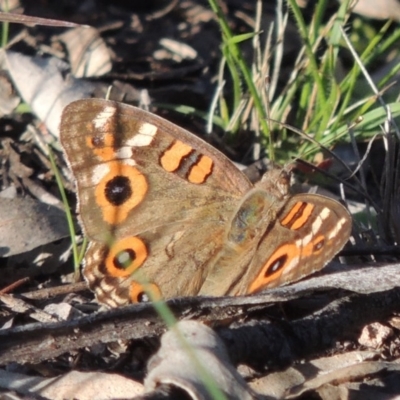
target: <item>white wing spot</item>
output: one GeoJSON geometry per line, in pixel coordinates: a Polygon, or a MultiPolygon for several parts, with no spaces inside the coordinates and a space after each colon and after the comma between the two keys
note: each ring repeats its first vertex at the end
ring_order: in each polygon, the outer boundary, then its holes
{"type": "Polygon", "coordinates": [[[302,242],[302,246],[304,247],[309,244],[311,240],[312,240],[314,236],[314,232],[312,230],[312,232],[305,236],[303,238],[301,241],[302,242]]]}
{"type": "Polygon", "coordinates": [[[323,220],[324,220],[329,217],[329,216],[331,212],[329,208],[325,207],[324,207],[320,215],[323,220]]]}
{"type": "Polygon", "coordinates": [[[312,222],[311,231],[314,235],[315,234],[319,231],[322,225],[323,221],[327,219],[331,213],[331,211],[326,207],[324,207],[321,212],[317,217],[313,223],[312,222]]]}
{"type": "Polygon", "coordinates": [[[121,159],[128,159],[132,157],[132,148],[127,146],[123,146],[115,151],[115,154],[116,158],[121,159]]]}
{"type": "Polygon", "coordinates": [[[138,165],[137,164],[135,160],[130,158],[131,159],[125,159],[121,162],[125,165],[134,166],[138,165]]]}
{"type": "Polygon", "coordinates": [[[311,228],[311,232],[314,234],[316,234],[319,230],[321,226],[324,219],[323,220],[321,213],[314,221],[312,224],[311,228]]]}
{"type": "Polygon", "coordinates": [[[342,228],[346,221],[345,218],[341,218],[336,225],[334,229],[332,229],[328,236],[328,240],[330,240],[335,237],[336,237],[339,232],[342,228]]]}
{"type": "Polygon", "coordinates": [[[96,129],[100,129],[104,127],[107,124],[108,120],[112,118],[116,111],[116,108],[111,106],[107,106],[104,110],[97,114],[93,121],[94,126],[96,129]]]}
{"type": "Polygon", "coordinates": [[[296,256],[291,259],[289,264],[286,265],[282,272],[282,276],[292,275],[293,270],[297,270],[298,265],[300,260],[299,256],[296,256]]]}
{"type": "Polygon", "coordinates": [[[98,165],[94,167],[93,172],[91,178],[91,182],[93,185],[97,185],[104,177],[108,172],[109,174],[109,167],[107,163],[102,163],[104,164],[98,164],[98,165]]]}
{"type": "Polygon", "coordinates": [[[150,145],[153,139],[157,132],[157,128],[155,125],[148,123],[143,123],[140,127],[138,133],[137,133],[130,139],[125,143],[129,146],[138,147],[142,147],[150,145]]]}

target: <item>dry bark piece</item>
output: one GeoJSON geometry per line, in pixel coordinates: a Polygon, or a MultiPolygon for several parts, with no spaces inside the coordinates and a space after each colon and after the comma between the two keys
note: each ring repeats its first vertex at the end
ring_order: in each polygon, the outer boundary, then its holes
{"type": "MultiPolygon", "coordinates": [[[[252,315],[267,315],[277,307],[281,307],[290,300],[293,305],[295,299],[303,298],[313,295],[311,289],[296,292],[297,283],[290,288],[280,288],[272,293],[245,297],[208,299],[196,297],[170,300],[167,304],[177,318],[187,315],[214,324],[230,321],[242,320],[246,315],[250,322],[234,329],[219,328],[218,332],[229,348],[229,354],[238,363],[245,363],[258,370],[264,370],[267,366],[286,367],[292,362],[335,347],[338,340],[348,339],[357,340],[363,326],[381,319],[386,319],[400,310],[400,290],[396,288],[371,294],[353,295],[347,296],[333,302],[319,311],[300,320],[269,323],[262,321],[252,321],[252,315]]],[[[36,363],[47,358],[55,357],[63,353],[92,345],[96,343],[109,343],[117,340],[140,339],[157,336],[164,332],[165,326],[156,314],[151,304],[142,304],[100,313],[68,322],[53,324],[31,325],[0,331],[0,361],[2,365],[17,359],[21,362],[31,362],[36,363]]],[[[325,291],[337,297],[341,291],[325,291]]],[[[371,292],[374,287],[374,282],[370,280],[371,292]]],[[[385,273],[385,268],[381,268],[380,272],[385,273]]]]}
{"type": "Polygon", "coordinates": [[[27,314],[29,313],[30,317],[35,320],[42,322],[55,322],[60,321],[60,318],[40,309],[29,304],[22,300],[6,294],[0,294],[0,301],[7,307],[12,310],[16,313],[27,314]]]}
{"type": "Polygon", "coordinates": [[[341,289],[357,293],[375,293],[381,291],[389,290],[400,285],[400,263],[385,264],[381,263],[372,263],[369,265],[343,265],[332,261],[324,270],[317,274],[315,274],[311,277],[299,282],[296,286],[292,285],[284,286],[277,289],[272,292],[271,290],[265,292],[266,294],[271,293],[281,293],[288,296],[294,287],[296,291],[303,290],[304,292],[311,291],[326,290],[327,288],[336,289],[341,289]]]}
{"type": "MultiPolygon", "coordinates": [[[[400,372],[398,371],[398,364],[399,360],[396,360],[397,366],[394,364],[389,365],[389,367],[385,369],[373,379],[369,376],[361,381],[355,382],[350,382],[340,387],[345,387],[349,393],[349,399],[354,400],[375,400],[377,399],[398,400],[400,391],[400,372]],[[397,367],[392,370],[391,366],[397,367]]],[[[331,400],[335,397],[324,397],[324,400],[331,400]]],[[[321,394],[321,388],[317,393],[321,394]]]]}
{"type": "Polygon", "coordinates": [[[375,322],[364,327],[361,334],[360,338],[358,339],[358,343],[369,348],[377,348],[381,347],[388,338],[393,335],[393,329],[390,328],[378,322],[375,322]]]}

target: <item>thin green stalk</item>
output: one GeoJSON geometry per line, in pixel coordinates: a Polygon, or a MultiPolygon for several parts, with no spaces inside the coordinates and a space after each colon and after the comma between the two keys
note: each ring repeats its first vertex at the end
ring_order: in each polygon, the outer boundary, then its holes
{"type": "Polygon", "coordinates": [[[56,180],[60,193],[62,201],[64,205],[71,240],[74,264],[75,273],[77,274],[79,270],[80,260],[77,247],[76,238],[75,228],[74,226],[72,214],[70,208],[68,204],[68,200],[66,195],[62,180],[54,158],[54,155],[50,147],[48,147],[49,157],[56,180]]]}
{"type": "Polygon", "coordinates": [[[235,41],[232,33],[225,18],[224,14],[215,0],[209,0],[209,3],[212,9],[217,15],[222,32],[224,45],[228,47],[230,54],[233,58],[238,66],[242,74],[254,103],[256,109],[258,114],[262,132],[263,132],[264,136],[269,138],[268,142],[269,154],[271,160],[274,160],[274,150],[272,144],[272,140],[267,122],[267,116],[260,97],[254,84],[253,79],[239,48],[235,41]]]}
{"type": "Polygon", "coordinates": [[[317,2],[317,3],[313,17],[313,21],[312,26],[315,28],[312,30],[313,36],[312,43],[314,43],[317,39],[319,34],[318,30],[323,24],[323,18],[328,4],[328,0],[321,0],[317,2]]]}
{"type": "MultiPolygon", "coordinates": [[[[6,48],[7,44],[8,44],[9,32],[9,22],[2,21],[2,41],[1,45],[3,49],[6,48]]],[[[6,0],[4,3],[4,12],[8,12],[9,11],[8,0],[6,0]]]]}
{"type": "Polygon", "coordinates": [[[288,0],[288,4],[289,4],[294,15],[298,26],[300,35],[302,38],[304,43],[306,54],[308,58],[310,66],[310,70],[312,77],[315,82],[317,86],[318,96],[318,100],[320,103],[322,108],[326,108],[326,99],[323,82],[320,75],[319,70],[312,47],[312,45],[310,42],[309,34],[302,15],[300,9],[295,0],[288,0]]]}

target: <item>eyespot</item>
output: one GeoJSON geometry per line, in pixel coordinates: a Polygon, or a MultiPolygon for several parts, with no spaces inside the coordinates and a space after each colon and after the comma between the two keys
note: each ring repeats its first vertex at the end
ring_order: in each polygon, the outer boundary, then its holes
{"type": "Polygon", "coordinates": [[[129,248],[130,249],[125,249],[119,252],[114,258],[113,262],[115,266],[116,267],[120,269],[125,269],[129,268],[136,258],[136,253],[133,249],[129,248]]]}
{"type": "Polygon", "coordinates": [[[122,277],[129,276],[143,264],[147,258],[148,252],[145,244],[139,237],[128,237],[123,239],[122,239],[113,244],[109,251],[105,260],[105,265],[108,275],[115,277],[122,277]]]}
{"type": "Polygon", "coordinates": [[[136,282],[133,282],[131,286],[130,293],[130,298],[132,303],[140,303],[159,300],[162,296],[159,288],[156,284],[152,283],[143,284],[143,285],[136,282]]]}
{"type": "Polygon", "coordinates": [[[106,182],[105,187],[104,193],[105,197],[110,204],[117,207],[122,205],[131,198],[133,193],[129,177],[125,176],[118,176],[118,175],[106,182]]]}
{"type": "Polygon", "coordinates": [[[276,286],[282,273],[285,268],[289,268],[298,263],[299,255],[299,250],[295,244],[285,244],[278,248],[269,258],[248,288],[247,293],[254,293],[264,288],[276,286]]]}
{"type": "Polygon", "coordinates": [[[325,238],[323,237],[318,237],[313,243],[313,253],[319,253],[324,246],[325,244],[325,238]]]}
{"type": "Polygon", "coordinates": [[[97,205],[101,208],[103,220],[111,225],[115,225],[124,222],[132,210],[144,200],[148,189],[148,185],[146,177],[138,169],[133,166],[121,163],[121,162],[114,161],[107,163],[107,173],[101,179],[95,189],[95,198],[97,205]]]}
{"type": "Polygon", "coordinates": [[[264,278],[267,279],[276,273],[284,267],[286,263],[288,258],[287,254],[283,254],[270,263],[264,273],[264,278]]]}

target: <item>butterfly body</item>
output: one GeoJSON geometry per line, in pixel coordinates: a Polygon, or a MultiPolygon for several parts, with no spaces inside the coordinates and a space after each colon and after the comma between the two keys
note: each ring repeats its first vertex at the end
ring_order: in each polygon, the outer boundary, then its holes
{"type": "Polygon", "coordinates": [[[143,300],[145,290],[164,298],[189,295],[232,295],[254,293],[262,289],[294,281],[323,267],[343,246],[348,239],[351,228],[351,219],[344,207],[335,201],[322,196],[307,194],[290,195],[286,172],[280,171],[267,175],[255,187],[224,155],[194,135],[161,118],[137,108],[106,100],[88,99],[71,103],[64,111],[61,124],[61,141],[76,179],[81,223],[86,234],[91,240],[85,259],[85,276],[99,301],[112,307],[143,300]]]}

